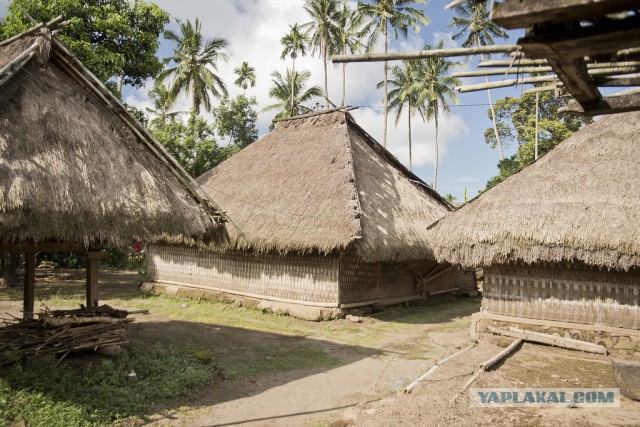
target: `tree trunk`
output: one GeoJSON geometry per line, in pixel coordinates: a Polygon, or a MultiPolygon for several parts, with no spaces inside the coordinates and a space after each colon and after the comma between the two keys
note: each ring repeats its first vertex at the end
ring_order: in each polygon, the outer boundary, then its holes
{"type": "MultiPolygon", "coordinates": [[[[388,65],[388,61],[384,61],[384,122],[383,141],[383,145],[386,149],[387,143],[387,132],[388,110],[388,89],[387,85],[388,81],[387,75],[388,65]]],[[[385,36],[385,54],[389,53],[388,52],[388,35],[387,24],[385,24],[384,34],[385,36]]]]}
{"type": "Polygon", "coordinates": [[[326,42],[325,41],[324,50],[323,48],[324,70],[324,87],[325,91],[326,107],[328,110],[330,107],[330,103],[328,95],[328,73],[327,68],[328,50],[328,46],[326,42]]]}
{"type": "MultiPolygon", "coordinates": [[[[493,128],[496,139],[497,145],[499,150],[499,154],[500,160],[504,159],[503,149],[501,141],[497,127],[495,115],[495,111],[492,100],[491,91],[489,88],[487,91],[491,114],[493,128]]],[[[487,83],[488,81],[488,76],[485,76],[487,83]]]]}
{"type": "MultiPolygon", "coordinates": [[[[341,106],[345,106],[346,83],[346,63],[342,63],[342,97],[341,106]]],[[[343,51],[343,52],[346,56],[346,46],[345,44],[343,51]]]]}
{"type": "Polygon", "coordinates": [[[434,168],[433,189],[437,191],[437,185],[438,163],[439,152],[438,141],[438,111],[436,108],[434,116],[435,124],[435,153],[434,168]]]}
{"type": "Polygon", "coordinates": [[[122,101],[122,90],[123,84],[124,74],[122,74],[118,76],[117,83],[117,90],[119,95],[122,101]]]}
{"type": "Polygon", "coordinates": [[[17,274],[17,270],[19,262],[19,252],[7,252],[8,258],[5,263],[5,267],[3,271],[3,275],[4,283],[9,287],[13,287],[18,286],[19,282],[17,274]]]}
{"type": "MultiPolygon", "coordinates": [[[[499,150],[499,154],[500,160],[504,159],[503,149],[496,122],[496,116],[490,89],[487,90],[487,91],[490,108],[491,114],[492,123],[497,145],[499,150]]],[[[476,42],[478,47],[482,45],[482,44],[478,35],[476,42]]],[[[488,76],[484,76],[487,83],[489,82],[488,76]]],[[[481,59],[485,59],[485,55],[481,55],[481,59]]]]}
{"type": "Polygon", "coordinates": [[[292,74],[291,95],[290,116],[293,117],[294,115],[294,106],[295,86],[295,57],[292,57],[292,74]]]}
{"type": "Polygon", "coordinates": [[[410,171],[412,171],[412,139],[411,118],[411,106],[409,103],[408,116],[408,127],[409,147],[409,161],[410,171]]]}

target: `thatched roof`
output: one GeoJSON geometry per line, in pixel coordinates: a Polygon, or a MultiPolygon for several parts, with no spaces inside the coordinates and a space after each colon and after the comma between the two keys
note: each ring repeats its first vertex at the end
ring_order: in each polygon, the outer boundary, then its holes
{"type": "Polygon", "coordinates": [[[440,221],[433,229],[436,255],[438,259],[469,266],[483,266],[517,260],[532,263],[543,261],[553,262],[579,260],[591,265],[623,270],[640,266],[640,113],[634,112],[603,117],[574,134],[536,162],[476,198],[469,203],[440,221]]]}
{"type": "Polygon", "coordinates": [[[153,240],[183,241],[195,237],[207,237],[221,228],[217,211],[197,185],[140,123],[127,113],[123,105],[44,27],[0,44],[0,243],[59,241],[87,244],[94,242],[105,244],[129,243],[133,238],[153,240]]]}
{"type": "Polygon", "coordinates": [[[197,179],[205,191],[221,203],[243,233],[234,237],[234,244],[239,248],[250,247],[258,250],[297,251],[318,251],[326,253],[353,245],[362,258],[369,261],[422,259],[433,258],[427,236],[426,226],[450,211],[450,205],[376,142],[343,110],[303,116],[279,123],[275,130],[197,179]]]}

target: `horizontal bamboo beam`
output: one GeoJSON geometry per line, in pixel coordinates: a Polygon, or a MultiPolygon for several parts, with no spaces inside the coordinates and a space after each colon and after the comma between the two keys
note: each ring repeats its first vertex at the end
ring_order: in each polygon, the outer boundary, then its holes
{"type": "Polygon", "coordinates": [[[509,53],[514,52],[520,48],[516,45],[493,45],[489,46],[481,46],[469,48],[460,48],[438,49],[408,52],[377,53],[356,55],[335,55],[331,57],[332,62],[337,63],[360,62],[373,62],[399,60],[419,59],[433,57],[446,57],[465,56],[496,53],[509,53]]]}
{"type": "Polygon", "coordinates": [[[548,85],[535,87],[524,90],[522,92],[523,95],[531,94],[540,92],[551,91],[555,90],[558,88],[558,84],[551,84],[553,85],[548,85]]]}
{"type": "MultiPolygon", "coordinates": [[[[558,80],[558,77],[554,75],[542,76],[528,77],[516,79],[512,79],[460,86],[455,88],[458,92],[462,93],[514,86],[520,84],[526,84],[550,82],[558,80]]],[[[588,70],[588,74],[591,76],[614,75],[619,74],[627,74],[640,71],[640,67],[620,67],[622,68],[610,69],[598,69],[588,70]]]]}
{"type": "Polygon", "coordinates": [[[478,63],[478,67],[498,67],[523,66],[527,66],[542,65],[540,66],[548,65],[548,62],[544,59],[529,59],[515,58],[517,59],[493,60],[483,60],[478,63]]]}
{"type": "Polygon", "coordinates": [[[452,77],[467,77],[488,76],[497,75],[520,74],[542,73],[546,73],[553,72],[552,66],[526,67],[518,67],[514,66],[509,68],[487,69],[470,71],[466,71],[456,72],[451,74],[452,77]]]}

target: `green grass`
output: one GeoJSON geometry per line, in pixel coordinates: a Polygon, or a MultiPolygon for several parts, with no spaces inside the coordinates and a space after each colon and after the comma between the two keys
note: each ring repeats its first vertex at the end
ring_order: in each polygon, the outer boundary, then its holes
{"type": "Polygon", "coordinates": [[[80,367],[67,363],[56,364],[52,359],[32,359],[5,369],[0,380],[0,421],[6,424],[21,423],[31,426],[92,426],[111,425],[113,421],[144,416],[154,412],[162,403],[194,393],[216,374],[216,366],[200,360],[191,353],[164,348],[159,345],[151,348],[135,347],[114,359],[96,359],[95,363],[80,367]]]}

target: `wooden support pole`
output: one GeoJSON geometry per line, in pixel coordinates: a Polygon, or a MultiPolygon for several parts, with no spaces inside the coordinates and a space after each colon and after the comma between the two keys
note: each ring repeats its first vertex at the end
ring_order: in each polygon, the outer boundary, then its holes
{"type": "Polygon", "coordinates": [[[23,305],[23,319],[33,319],[34,317],[35,284],[35,272],[36,254],[33,252],[28,252],[24,253],[25,259],[24,294],[23,305]]]}
{"type": "Polygon", "coordinates": [[[89,251],[86,255],[86,307],[93,307],[97,306],[99,301],[98,282],[98,275],[99,261],[107,255],[105,252],[95,251],[89,251]]]}

